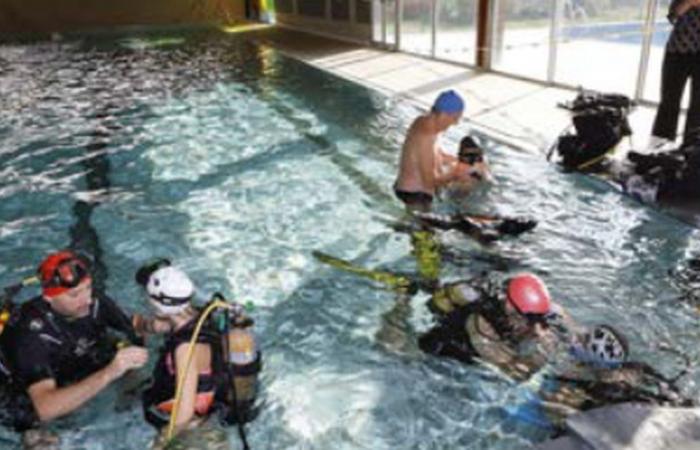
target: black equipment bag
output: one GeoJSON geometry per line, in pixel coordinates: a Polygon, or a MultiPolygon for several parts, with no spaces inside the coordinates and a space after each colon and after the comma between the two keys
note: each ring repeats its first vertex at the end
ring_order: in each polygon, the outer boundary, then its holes
{"type": "Polygon", "coordinates": [[[559,106],[570,111],[572,115],[573,126],[575,133],[561,135],[549,156],[556,150],[560,157],[560,162],[567,170],[576,170],[587,171],[598,167],[604,156],[616,146],[623,138],[632,134],[627,117],[634,104],[628,97],[617,94],[606,94],[590,91],[581,91],[573,101],[559,106]]]}

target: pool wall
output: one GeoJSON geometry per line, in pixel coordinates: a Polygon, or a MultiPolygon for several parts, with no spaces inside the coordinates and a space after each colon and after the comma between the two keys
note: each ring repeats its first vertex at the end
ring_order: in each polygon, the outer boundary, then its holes
{"type": "Polygon", "coordinates": [[[0,0],[0,32],[14,33],[21,32],[44,32],[80,30],[114,26],[133,25],[152,25],[183,24],[217,22],[228,22],[244,18],[245,11],[244,0],[120,0],[116,1],[94,0],[0,0]]]}

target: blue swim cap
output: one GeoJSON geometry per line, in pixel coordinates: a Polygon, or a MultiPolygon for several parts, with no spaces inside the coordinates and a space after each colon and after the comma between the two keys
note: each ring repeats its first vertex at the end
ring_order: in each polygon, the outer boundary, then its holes
{"type": "Polygon", "coordinates": [[[432,110],[433,112],[440,113],[454,114],[462,112],[465,107],[464,101],[460,95],[452,89],[447,91],[444,91],[438,96],[433,105],[432,110]]]}

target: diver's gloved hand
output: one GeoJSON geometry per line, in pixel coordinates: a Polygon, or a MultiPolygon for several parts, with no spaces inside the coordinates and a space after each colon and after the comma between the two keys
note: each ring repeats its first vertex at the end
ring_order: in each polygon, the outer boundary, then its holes
{"type": "Polygon", "coordinates": [[[531,230],[537,226],[537,221],[529,219],[521,218],[504,218],[501,223],[497,227],[498,231],[502,234],[509,235],[518,235],[531,230]]]}
{"type": "Polygon", "coordinates": [[[133,346],[123,348],[119,349],[110,363],[106,368],[110,373],[112,380],[120,378],[125,373],[130,370],[143,367],[148,362],[148,353],[145,348],[133,346]]]}

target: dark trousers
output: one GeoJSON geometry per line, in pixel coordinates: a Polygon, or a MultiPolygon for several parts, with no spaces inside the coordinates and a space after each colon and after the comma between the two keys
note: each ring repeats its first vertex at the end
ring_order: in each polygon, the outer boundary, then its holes
{"type": "Polygon", "coordinates": [[[676,138],[681,102],[684,89],[688,80],[691,79],[690,94],[690,102],[685,125],[684,139],[700,132],[700,54],[694,53],[680,53],[666,52],[663,61],[661,85],[661,100],[654,123],[652,135],[672,140],[676,138]]]}

